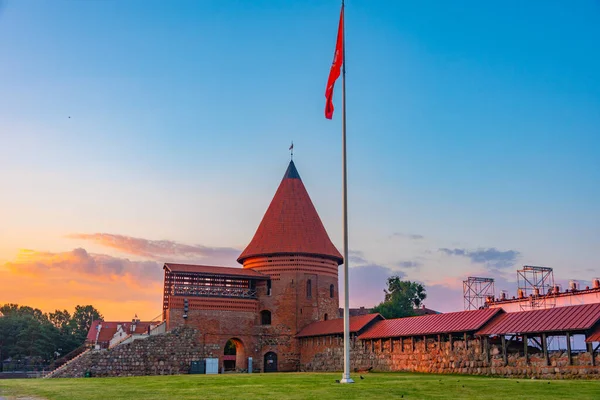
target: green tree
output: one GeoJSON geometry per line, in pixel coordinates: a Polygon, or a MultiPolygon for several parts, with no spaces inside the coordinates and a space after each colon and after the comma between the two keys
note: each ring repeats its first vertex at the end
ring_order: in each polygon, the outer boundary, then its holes
{"type": "Polygon", "coordinates": [[[52,324],[58,329],[62,331],[69,328],[69,324],[71,317],[70,313],[66,310],[61,311],[56,309],[54,313],[49,313],[49,319],[52,324]]]}
{"type": "Polygon", "coordinates": [[[22,313],[14,312],[0,318],[0,351],[2,359],[11,358],[32,357],[47,361],[52,359],[57,345],[59,341],[59,331],[48,321],[41,321],[36,318],[31,313],[22,313]]]}
{"type": "Polygon", "coordinates": [[[7,316],[11,314],[17,313],[19,309],[19,305],[17,304],[11,303],[7,303],[0,307],[0,311],[3,315],[7,316]]]}
{"type": "Polygon", "coordinates": [[[80,343],[84,342],[91,325],[94,320],[103,319],[103,315],[91,305],[82,306],[78,305],[76,307],[72,317],[70,321],[70,325],[74,336],[77,338],[80,343]]]}
{"type": "Polygon", "coordinates": [[[96,319],[102,319],[102,315],[92,305],[82,306],[77,306],[72,316],[67,310],[58,310],[49,314],[44,314],[41,310],[26,306],[20,306],[16,304],[5,304],[0,307],[0,311],[3,315],[0,319],[0,361],[8,358],[19,359],[27,357],[48,363],[55,358],[66,354],[83,344],[92,321],[96,319]]]}
{"type": "Polygon", "coordinates": [[[402,281],[399,276],[392,276],[387,279],[387,290],[384,290],[385,298],[383,302],[373,308],[373,312],[377,312],[386,318],[400,318],[415,315],[414,309],[420,307],[427,296],[424,286],[420,283],[408,281],[402,281]]]}
{"type": "Polygon", "coordinates": [[[225,347],[224,352],[225,355],[235,355],[237,350],[235,342],[231,340],[228,340],[225,347]]]}
{"type": "Polygon", "coordinates": [[[56,355],[61,356],[66,354],[75,349],[82,344],[82,340],[73,334],[73,329],[74,323],[71,322],[72,318],[70,313],[66,310],[55,310],[55,312],[49,314],[49,321],[59,330],[59,337],[56,348],[56,355]]]}
{"type": "Polygon", "coordinates": [[[6,304],[0,307],[0,311],[4,316],[13,315],[28,315],[41,322],[48,322],[48,315],[42,312],[41,310],[27,306],[20,306],[17,304],[6,304]]]}

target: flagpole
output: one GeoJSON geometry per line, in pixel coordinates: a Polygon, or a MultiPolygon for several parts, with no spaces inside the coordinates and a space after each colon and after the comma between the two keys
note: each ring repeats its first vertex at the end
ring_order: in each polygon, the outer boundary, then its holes
{"type": "Polygon", "coordinates": [[[355,383],[350,377],[350,343],[349,320],[349,284],[348,273],[349,269],[348,246],[348,226],[347,203],[347,172],[346,149],[346,113],[345,58],[346,53],[345,48],[345,15],[344,0],[342,0],[342,11],[344,14],[344,25],[342,28],[342,104],[342,157],[343,189],[343,212],[344,270],[344,337],[343,341],[344,345],[344,369],[343,376],[340,383],[355,383]]]}

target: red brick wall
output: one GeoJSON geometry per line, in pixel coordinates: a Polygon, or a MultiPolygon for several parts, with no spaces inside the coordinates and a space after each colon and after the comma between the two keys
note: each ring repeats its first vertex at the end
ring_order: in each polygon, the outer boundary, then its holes
{"type": "Polygon", "coordinates": [[[237,339],[241,344],[237,348],[236,369],[247,369],[247,357],[253,357],[253,365],[256,366],[257,356],[257,338],[255,334],[255,328],[257,316],[256,312],[223,310],[189,310],[187,321],[183,317],[183,309],[167,309],[168,329],[184,326],[192,327],[198,330],[198,342],[202,347],[206,357],[218,357],[220,367],[222,364],[225,346],[228,340],[237,339]]]}
{"type": "Polygon", "coordinates": [[[338,267],[335,261],[319,257],[295,256],[275,256],[273,257],[258,257],[246,260],[243,268],[251,268],[271,276],[271,294],[267,294],[267,283],[263,281],[258,282],[257,287],[258,300],[246,299],[202,297],[188,297],[189,309],[187,321],[183,320],[183,297],[171,297],[166,313],[167,327],[169,329],[185,325],[197,328],[200,333],[199,340],[207,356],[219,357],[221,364],[225,345],[228,340],[234,338],[240,341],[243,355],[236,360],[236,368],[247,369],[247,357],[253,357],[253,369],[263,369],[264,355],[269,352],[275,352],[278,357],[278,371],[296,371],[300,369],[300,352],[295,335],[304,327],[314,321],[323,320],[326,313],[329,320],[337,317],[339,307],[338,294],[338,267]],[[271,312],[271,325],[261,325],[260,311],[267,310],[271,312]],[[310,278],[313,294],[308,298],[306,287],[310,278]],[[330,296],[330,285],[333,285],[333,297],[330,296]]]}
{"type": "Polygon", "coordinates": [[[319,257],[297,256],[274,256],[272,257],[259,257],[248,259],[244,262],[244,268],[251,268],[271,277],[272,291],[269,297],[266,293],[266,284],[259,286],[259,301],[261,310],[266,309],[271,311],[274,325],[283,325],[290,329],[290,333],[294,335],[304,327],[312,322],[324,319],[326,313],[330,319],[336,318],[339,309],[338,288],[338,267],[336,262],[319,257]],[[309,298],[307,295],[307,281],[311,280],[312,294],[309,298]],[[333,297],[330,297],[330,284],[334,287],[333,297]]]}
{"type": "Polygon", "coordinates": [[[271,327],[261,327],[265,332],[262,355],[273,350],[278,356],[278,366],[280,371],[297,371],[300,367],[300,354],[295,335],[303,328],[312,322],[324,319],[326,313],[330,319],[336,318],[339,306],[338,293],[337,262],[318,257],[296,256],[274,256],[272,257],[258,257],[247,259],[244,263],[244,268],[251,268],[271,277],[271,295],[267,294],[267,283],[258,286],[259,302],[259,311],[267,310],[271,312],[272,323],[271,327]],[[311,279],[312,295],[307,298],[307,281],[311,279]],[[334,286],[333,297],[330,297],[330,285],[334,286]]]}

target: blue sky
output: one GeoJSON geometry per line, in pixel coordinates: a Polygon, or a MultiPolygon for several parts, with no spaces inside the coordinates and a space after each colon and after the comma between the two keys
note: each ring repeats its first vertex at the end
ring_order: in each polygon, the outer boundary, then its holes
{"type": "MultiPolygon", "coordinates": [[[[333,241],[341,248],[340,87],[336,88],[334,121],[324,119],[324,89],[334,48],[339,8],[338,1],[70,1],[38,2],[25,0],[0,2],[0,273],[11,274],[21,248],[55,256],[83,247],[92,254],[144,261],[144,255],[105,245],[84,235],[106,233],[152,241],[163,240],[215,249],[241,249],[249,242],[287,166],[289,142],[294,140],[296,165],[333,241]]],[[[346,13],[350,244],[356,255],[355,305],[378,302],[386,275],[396,272],[430,285],[428,306],[441,309],[461,307],[460,280],[474,273],[496,276],[511,291],[516,267],[526,264],[553,266],[558,278],[589,280],[600,273],[596,254],[600,239],[600,7],[598,1],[463,2],[347,1],[346,13]],[[453,298],[453,303],[440,299],[442,293],[453,298]]],[[[190,260],[234,265],[234,252],[218,253],[190,260]]],[[[41,303],[44,298],[16,293],[0,302],[41,303]]],[[[59,305],[80,299],[66,296],[59,305]]]]}

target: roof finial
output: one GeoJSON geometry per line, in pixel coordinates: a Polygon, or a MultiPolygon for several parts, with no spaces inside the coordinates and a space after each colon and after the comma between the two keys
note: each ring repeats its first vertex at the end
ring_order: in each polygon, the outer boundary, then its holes
{"type": "Polygon", "coordinates": [[[290,146],[289,148],[291,156],[291,160],[293,161],[293,147],[294,149],[293,141],[292,141],[290,146]]]}

